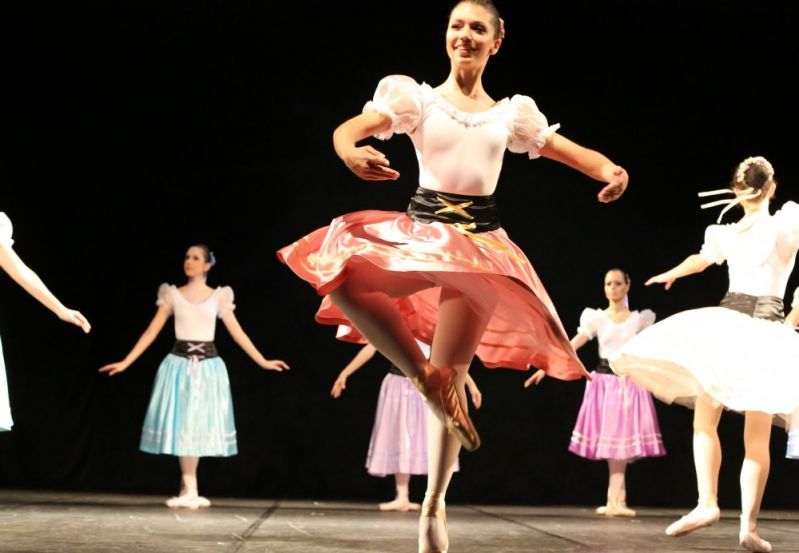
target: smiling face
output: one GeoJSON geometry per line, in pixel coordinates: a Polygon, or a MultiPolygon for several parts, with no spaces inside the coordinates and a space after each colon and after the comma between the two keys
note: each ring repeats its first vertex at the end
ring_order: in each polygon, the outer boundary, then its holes
{"type": "Polygon", "coordinates": [[[619,270],[611,270],[606,274],[604,284],[604,289],[606,297],[610,302],[618,302],[624,299],[629,291],[630,286],[624,273],[619,270]]]}
{"type": "Polygon", "coordinates": [[[497,18],[485,7],[471,2],[465,1],[456,5],[450,15],[446,37],[446,48],[453,65],[468,68],[475,67],[480,68],[485,66],[489,56],[498,51],[501,41],[498,36],[497,18]]]}
{"type": "Polygon", "coordinates": [[[184,262],[183,266],[185,275],[189,278],[206,275],[212,266],[206,256],[206,252],[202,248],[195,246],[191,246],[187,251],[184,258],[184,262]]]}

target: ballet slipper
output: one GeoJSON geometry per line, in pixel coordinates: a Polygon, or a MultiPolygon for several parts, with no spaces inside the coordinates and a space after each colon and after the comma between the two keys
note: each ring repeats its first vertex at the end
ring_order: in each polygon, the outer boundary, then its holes
{"type": "Polygon", "coordinates": [[[210,507],[211,503],[207,498],[191,493],[187,493],[166,500],[165,505],[171,508],[178,508],[197,509],[210,507]]]}
{"type": "Polygon", "coordinates": [[[380,503],[377,508],[382,511],[395,511],[400,512],[417,511],[421,508],[420,504],[410,502],[407,497],[398,497],[389,502],[380,503]]]}
{"type": "Polygon", "coordinates": [[[422,506],[422,510],[419,522],[419,544],[418,553],[447,553],[448,545],[447,525],[444,500],[441,493],[427,492],[422,506]]]}
{"type": "Polygon", "coordinates": [[[720,511],[718,507],[714,505],[709,507],[699,505],[688,514],[682,517],[677,521],[668,526],[665,532],[668,536],[677,537],[685,535],[698,529],[711,526],[720,519],[720,511]]]}
{"type": "Polygon", "coordinates": [[[757,553],[772,553],[772,547],[770,543],[758,536],[756,524],[752,524],[745,520],[742,515],[741,520],[741,528],[739,534],[739,544],[744,548],[749,551],[757,553]]]}
{"type": "Polygon", "coordinates": [[[597,508],[594,513],[610,517],[636,517],[636,511],[628,507],[625,501],[618,498],[609,498],[606,506],[597,508]]]}
{"type": "Polygon", "coordinates": [[[170,508],[177,508],[198,509],[199,507],[196,501],[196,496],[188,495],[180,495],[166,500],[165,505],[170,508]]]}
{"type": "Polygon", "coordinates": [[[456,380],[457,374],[455,370],[449,367],[436,368],[429,362],[416,376],[409,378],[419,391],[432,411],[457,438],[468,451],[473,451],[480,447],[480,438],[471,420],[466,412],[462,407],[457,392],[456,380]]]}

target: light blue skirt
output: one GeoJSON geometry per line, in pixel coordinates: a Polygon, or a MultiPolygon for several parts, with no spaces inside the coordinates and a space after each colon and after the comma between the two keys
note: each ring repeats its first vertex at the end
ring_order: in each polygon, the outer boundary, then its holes
{"type": "Polygon", "coordinates": [[[11,429],[13,423],[11,415],[7,384],[4,361],[2,350],[2,342],[0,342],[0,431],[7,431],[11,429]]]}
{"type": "Polygon", "coordinates": [[[191,457],[217,456],[224,457],[237,455],[237,443],[231,391],[226,367],[220,356],[197,361],[169,353],[163,360],[158,370],[144,422],[139,450],[149,453],[191,457]]]}

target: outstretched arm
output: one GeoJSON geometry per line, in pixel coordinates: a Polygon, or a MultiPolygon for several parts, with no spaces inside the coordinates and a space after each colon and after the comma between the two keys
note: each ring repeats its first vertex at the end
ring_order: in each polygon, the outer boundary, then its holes
{"type": "Polygon", "coordinates": [[[228,309],[222,317],[223,322],[234,340],[261,368],[280,371],[289,369],[289,367],[283,360],[269,360],[265,358],[252,342],[248,335],[244,332],[235,315],[232,309],[228,309]]]}
{"type": "Polygon", "coordinates": [[[399,173],[389,167],[389,161],[381,152],[369,145],[358,147],[357,143],[366,138],[391,129],[391,120],[389,116],[376,111],[367,111],[348,120],[337,127],[333,134],[333,141],[335,151],[349,169],[359,177],[365,180],[395,180],[399,177],[399,173]]]}
{"type": "Polygon", "coordinates": [[[99,372],[106,372],[111,376],[124,371],[149,347],[158,335],[164,326],[170,315],[169,311],[164,305],[159,305],[156,314],[146,329],[127,356],[121,361],[105,365],[99,369],[99,372]]]}
{"type": "Polygon", "coordinates": [[[16,282],[32,296],[54,313],[62,320],[78,326],[86,333],[90,332],[91,326],[87,319],[78,311],[65,307],[46,286],[37,274],[24,263],[10,245],[0,245],[0,265],[8,274],[16,282]]]}
{"type": "Polygon", "coordinates": [[[699,254],[694,254],[689,256],[680,264],[665,272],[650,278],[644,284],[648,286],[655,283],[661,283],[665,284],[665,289],[668,291],[676,279],[703,271],[712,264],[699,254]]]}
{"type": "MultiPolygon", "coordinates": [[[[524,383],[525,388],[539,384],[544,379],[546,374],[543,370],[539,369],[536,373],[527,379],[524,383]]],[[[585,345],[590,339],[590,338],[578,332],[570,341],[575,350],[576,351],[585,345]]]]}
{"type": "Polygon", "coordinates": [[[343,390],[346,389],[346,381],[348,377],[362,367],[368,361],[373,357],[376,351],[375,347],[368,343],[361,348],[361,349],[340,373],[335,381],[330,393],[333,398],[339,398],[343,390]]]}
{"type": "Polygon", "coordinates": [[[626,170],[609,160],[606,156],[594,150],[582,146],[557,133],[553,133],[549,138],[546,144],[539,150],[542,156],[562,163],[585,174],[594,179],[608,184],[597,194],[600,202],[606,203],[616,200],[623,194],[627,187],[629,178],[626,170]]]}

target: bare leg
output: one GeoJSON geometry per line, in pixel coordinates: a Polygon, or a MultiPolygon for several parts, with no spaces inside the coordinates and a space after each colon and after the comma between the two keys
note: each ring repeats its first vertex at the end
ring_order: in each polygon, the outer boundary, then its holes
{"type": "MultiPolygon", "coordinates": [[[[442,289],[437,328],[431,351],[431,364],[440,367],[450,367],[457,371],[457,392],[464,410],[467,405],[465,390],[466,375],[491,314],[475,312],[459,292],[446,288],[442,289]]],[[[460,441],[442,424],[440,420],[431,414],[428,418],[428,482],[419,525],[419,553],[447,552],[448,544],[445,509],[445,497],[461,445],[460,441]]]]}
{"type": "Polygon", "coordinates": [[[415,511],[420,509],[420,504],[410,502],[409,497],[409,488],[410,474],[399,473],[394,474],[396,490],[396,495],[395,499],[389,502],[378,504],[379,509],[383,511],[415,511]]]}
{"type": "Polygon", "coordinates": [[[751,551],[766,553],[772,551],[770,543],[760,538],[757,532],[757,521],[770,467],[769,445],[771,430],[772,416],[766,413],[748,411],[745,415],[744,442],[745,446],[745,455],[740,474],[741,500],[742,509],[739,539],[740,545],[751,551]]]}
{"type": "Polygon", "coordinates": [[[179,457],[179,461],[182,475],[181,482],[181,487],[179,496],[171,498],[166,501],[167,506],[173,508],[183,507],[195,509],[201,507],[206,507],[210,506],[210,501],[203,497],[199,496],[198,490],[197,473],[197,469],[199,462],[199,457],[179,457]]]}
{"type": "MultiPolygon", "coordinates": [[[[463,382],[460,383],[461,393],[456,392],[458,377],[454,365],[435,366],[435,362],[428,363],[411,332],[407,328],[393,298],[406,296],[431,286],[429,281],[411,276],[393,275],[389,278],[377,268],[367,262],[362,262],[357,271],[352,271],[341,285],[330,296],[335,305],[341,309],[369,342],[398,367],[420,391],[428,406],[471,451],[479,446],[479,437],[463,406],[463,382]]],[[[486,294],[495,293],[488,287],[486,294]]]]}
{"type": "Polygon", "coordinates": [[[602,515],[609,516],[624,516],[633,517],[636,515],[636,511],[626,506],[626,489],[625,476],[628,460],[608,459],[609,480],[607,494],[607,503],[604,507],[599,507],[595,512],[602,515]]]}
{"type": "Polygon", "coordinates": [[[706,395],[698,398],[695,406],[694,419],[693,449],[698,491],[698,504],[690,513],[671,525],[666,530],[666,534],[677,537],[691,532],[699,528],[710,526],[720,519],[720,513],[717,500],[718,477],[721,464],[722,454],[717,429],[722,411],[722,405],[714,406],[706,395]]]}
{"type": "Polygon", "coordinates": [[[369,342],[403,372],[407,377],[414,377],[424,370],[427,360],[416,342],[414,337],[405,325],[392,298],[407,296],[431,286],[429,282],[418,279],[408,278],[405,282],[398,277],[392,279],[389,288],[379,270],[368,262],[362,262],[357,272],[352,272],[339,288],[330,294],[331,299],[336,306],[341,309],[369,342]]]}

